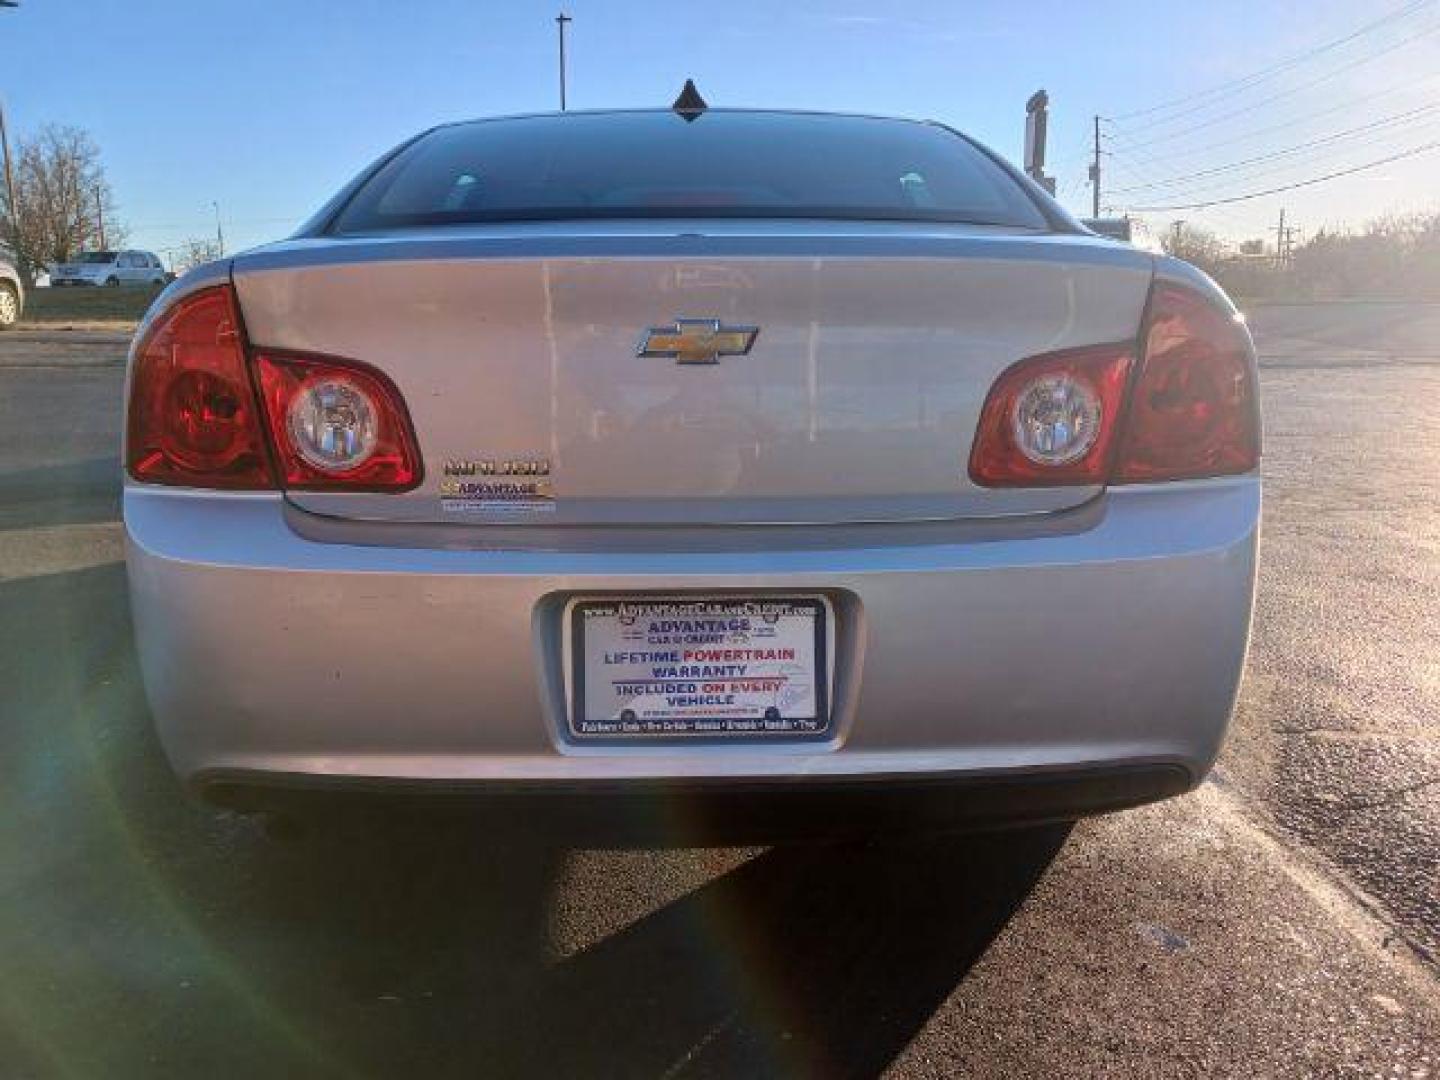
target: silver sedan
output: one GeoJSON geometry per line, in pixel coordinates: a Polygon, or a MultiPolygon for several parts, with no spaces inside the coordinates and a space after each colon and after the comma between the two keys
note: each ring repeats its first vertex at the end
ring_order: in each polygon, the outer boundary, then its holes
{"type": "Polygon", "coordinates": [[[211,799],[248,807],[376,789],[567,810],[579,825],[648,823],[661,838],[685,843],[710,826],[743,823],[758,835],[1002,824],[1071,818],[1182,793],[1207,774],[1224,735],[1247,652],[1260,510],[1259,419],[1253,346],[1234,306],[1191,266],[1097,238],[995,154],[940,124],[842,115],[688,109],[541,115],[452,124],[423,133],[367,169],[290,239],[195,270],[167,289],[144,321],[130,356],[124,509],[133,611],[146,686],[163,746],[184,781],[211,799]]]}

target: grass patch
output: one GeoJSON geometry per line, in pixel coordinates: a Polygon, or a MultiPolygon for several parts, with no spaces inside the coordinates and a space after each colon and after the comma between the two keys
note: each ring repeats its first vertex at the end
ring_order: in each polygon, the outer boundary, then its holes
{"type": "Polygon", "coordinates": [[[36,289],[27,293],[20,326],[53,329],[133,329],[162,288],[160,286],[74,287],[36,289]]]}

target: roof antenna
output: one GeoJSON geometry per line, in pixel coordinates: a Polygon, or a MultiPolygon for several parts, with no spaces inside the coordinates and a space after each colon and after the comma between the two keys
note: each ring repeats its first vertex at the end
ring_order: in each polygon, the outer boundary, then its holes
{"type": "Polygon", "coordinates": [[[673,104],[672,109],[688,122],[697,119],[708,107],[691,79],[687,79],[682,91],[673,104]]]}

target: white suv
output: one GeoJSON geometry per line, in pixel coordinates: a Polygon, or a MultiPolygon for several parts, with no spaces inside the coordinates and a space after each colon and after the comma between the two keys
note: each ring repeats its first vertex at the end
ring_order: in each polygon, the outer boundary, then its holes
{"type": "Polygon", "coordinates": [[[95,251],[81,253],[69,262],[58,265],[52,273],[52,284],[56,286],[79,285],[103,285],[108,286],[164,284],[167,280],[165,268],[157,256],[149,251],[95,251]]]}

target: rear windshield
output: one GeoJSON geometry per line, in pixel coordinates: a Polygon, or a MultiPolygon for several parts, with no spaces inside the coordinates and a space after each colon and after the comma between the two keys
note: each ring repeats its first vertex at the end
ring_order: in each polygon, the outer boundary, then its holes
{"type": "Polygon", "coordinates": [[[856,117],[711,111],[689,121],[674,112],[597,113],[478,121],[437,129],[403,150],[362,187],[337,220],[335,231],[352,232],[435,225],[522,220],[678,217],[733,218],[774,217],[944,221],[1046,228],[1045,218],[1017,182],[983,152],[947,129],[922,123],[856,117]]]}

